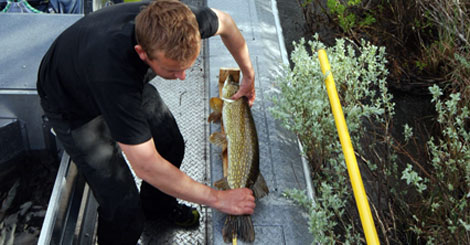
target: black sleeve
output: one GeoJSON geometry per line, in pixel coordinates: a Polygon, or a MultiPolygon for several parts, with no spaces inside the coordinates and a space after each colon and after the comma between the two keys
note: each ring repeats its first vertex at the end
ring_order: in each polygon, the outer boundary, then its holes
{"type": "Polygon", "coordinates": [[[142,94],[140,90],[134,86],[117,82],[98,82],[93,87],[92,91],[98,106],[110,129],[112,136],[117,141],[126,144],[137,144],[145,142],[151,138],[151,133],[144,113],[141,106],[142,94]]]}
{"type": "Polygon", "coordinates": [[[201,34],[201,38],[203,39],[208,38],[214,35],[217,31],[219,26],[218,25],[218,18],[214,11],[213,12],[210,8],[204,7],[196,7],[188,5],[192,11],[195,15],[199,25],[199,29],[201,34]]]}

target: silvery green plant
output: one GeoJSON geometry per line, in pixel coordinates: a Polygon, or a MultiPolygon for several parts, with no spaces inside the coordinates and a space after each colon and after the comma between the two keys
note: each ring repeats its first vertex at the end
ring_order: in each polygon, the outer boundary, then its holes
{"type": "Polygon", "coordinates": [[[426,220],[427,228],[426,232],[422,236],[429,241],[434,241],[437,243],[470,244],[470,208],[469,204],[470,200],[470,105],[463,102],[460,93],[455,93],[451,94],[444,99],[442,90],[436,85],[429,88],[437,114],[437,120],[441,129],[441,135],[436,137],[431,137],[427,143],[429,152],[434,180],[427,185],[428,189],[423,199],[423,205],[428,211],[421,220],[427,217],[434,217],[426,220]]]}
{"type": "MultiPolygon", "coordinates": [[[[317,49],[325,49],[328,55],[331,68],[353,144],[356,150],[361,152],[359,141],[364,134],[366,129],[364,122],[368,120],[385,124],[389,123],[394,113],[393,108],[392,95],[387,91],[386,80],[388,73],[386,66],[385,49],[377,47],[364,41],[359,45],[355,45],[347,39],[338,39],[334,47],[327,47],[319,41],[318,35],[314,35],[314,40],[307,43],[302,38],[298,43],[294,43],[295,48],[291,55],[292,68],[285,67],[278,83],[279,94],[273,97],[274,106],[270,109],[274,116],[279,119],[282,125],[296,134],[303,146],[305,155],[314,168],[313,182],[317,193],[315,205],[307,205],[310,218],[309,227],[316,242],[331,244],[338,241],[342,241],[346,244],[360,244],[360,223],[354,218],[356,210],[354,206],[352,191],[343,155],[329,101],[317,54],[317,49]],[[335,232],[342,229],[342,233],[335,232]]],[[[285,195],[305,205],[305,198],[299,196],[299,192],[288,190],[285,195]]],[[[374,169],[377,165],[368,161],[369,168],[374,169]]]]}

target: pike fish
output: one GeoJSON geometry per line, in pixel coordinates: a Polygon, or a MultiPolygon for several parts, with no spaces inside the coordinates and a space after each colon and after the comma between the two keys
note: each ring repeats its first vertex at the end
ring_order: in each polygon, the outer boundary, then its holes
{"type": "MultiPolygon", "coordinates": [[[[210,137],[210,142],[221,147],[223,151],[227,151],[227,156],[228,164],[226,177],[216,182],[215,186],[220,189],[229,189],[242,188],[246,187],[252,189],[256,200],[268,194],[269,190],[259,168],[259,149],[257,132],[250,108],[248,104],[247,98],[243,97],[235,101],[230,99],[239,90],[239,84],[233,80],[232,74],[227,76],[222,91],[222,99],[218,98],[211,98],[210,103],[213,112],[209,117],[209,121],[218,122],[220,119],[226,133],[219,132],[213,133],[210,137]]],[[[228,243],[235,237],[243,241],[249,242],[253,242],[255,238],[255,234],[253,224],[250,215],[245,215],[237,216],[229,215],[226,219],[222,232],[224,241],[228,243]]]]}

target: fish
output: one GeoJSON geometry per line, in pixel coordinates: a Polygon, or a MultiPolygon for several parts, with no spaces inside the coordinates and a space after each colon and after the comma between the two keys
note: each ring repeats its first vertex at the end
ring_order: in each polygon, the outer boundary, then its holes
{"type": "MultiPolygon", "coordinates": [[[[222,152],[226,152],[228,161],[226,177],[216,182],[215,185],[218,189],[252,188],[256,201],[270,193],[264,178],[260,172],[259,161],[259,147],[257,131],[250,107],[246,96],[236,100],[229,99],[239,90],[239,83],[235,81],[233,76],[229,74],[224,83],[221,94],[221,98],[215,97],[210,99],[210,105],[213,111],[210,115],[208,121],[215,123],[220,122],[223,126],[224,132],[216,132],[211,135],[209,139],[210,142],[222,148],[222,152]]],[[[255,233],[251,217],[250,215],[227,215],[222,232],[223,238],[226,243],[230,243],[235,238],[247,242],[253,242],[255,239],[255,233]]]]}

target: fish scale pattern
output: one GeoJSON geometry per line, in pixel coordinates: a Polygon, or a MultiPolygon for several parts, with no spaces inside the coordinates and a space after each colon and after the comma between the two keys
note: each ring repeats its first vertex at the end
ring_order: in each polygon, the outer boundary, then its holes
{"type": "MultiPolygon", "coordinates": [[[[243,99],[235,101],[225,101],[223,109],[223,117],[222,119],[225,126],[225,131],[227,135],[228,143],[228,163],[229,161],[227,181],[229,185],[232,189],[246,187],[251,187],[250,183],[254,183],[258,174],[259,169],[258,164],[258,143],[255,127],[246,100],[243,99]]],[[[239,88],[239,85],[232,85],[225,83],[223,90],[223,98],[229,98],[234,95],[239,88]]]]}

